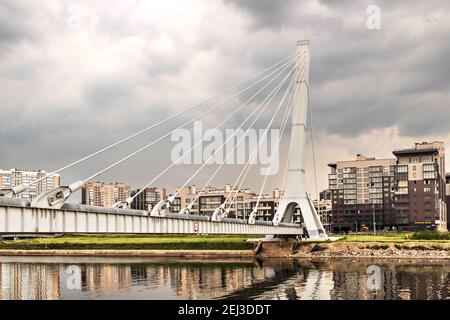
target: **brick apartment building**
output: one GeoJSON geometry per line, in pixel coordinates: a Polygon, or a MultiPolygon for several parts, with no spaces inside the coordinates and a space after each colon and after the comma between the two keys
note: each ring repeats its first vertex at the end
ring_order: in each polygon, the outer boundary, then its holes
{"type": "Polygon", "coordinates": [[[376,229],[395,228],[410,230],[426,229],[447,230],[446,182],[445,175],[445,148],[443,142],[423,142],[415,144],[413,148],[392,151],[396,158],[390,159],[381,159],[369,158],[359,155],[352,161],[341,161],[330,164],[329,187],[332,192],[332,230],[338,232],[359,231],[373,228],[375,222],[376,229]]]}
{"type": "Polygon", "coordinates": [[[396,156],[395,185],[396,189],[395,196],[396,224],[403,226],[409,229],[419,229],[430,228],[445,232],[447,228],[446,184],[445,161],[445,148],[444,143],[440,142],[423,143],[416,143],[413,148],[397,150],[392,153],[396,156]]]}

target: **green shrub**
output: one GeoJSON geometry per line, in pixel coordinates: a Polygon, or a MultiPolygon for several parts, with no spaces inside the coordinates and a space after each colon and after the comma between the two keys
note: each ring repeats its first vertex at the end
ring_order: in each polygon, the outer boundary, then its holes
{"type": "Polygon", "coordinates": [[[431,231],[427,230],[429,231],[424,231],[416,232],[411,235],[411,239],[418,240],[450,240],[450,233],[447,232],[445,233],[435,231],[431,231]]]}

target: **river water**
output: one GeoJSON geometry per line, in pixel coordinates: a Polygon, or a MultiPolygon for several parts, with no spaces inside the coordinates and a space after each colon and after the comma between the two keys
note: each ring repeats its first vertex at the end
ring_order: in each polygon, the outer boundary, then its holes
{"type": "Polygon", "coordinates": [[[0,299],[225,299],[327,299],[407,299],[450,299],[450,264],[446,262],[364,261],[358,260],[322,261],[280,260],[276,259],[262,260],[228,260],[162,259],[85,258],[0,257],[0,299]]]}

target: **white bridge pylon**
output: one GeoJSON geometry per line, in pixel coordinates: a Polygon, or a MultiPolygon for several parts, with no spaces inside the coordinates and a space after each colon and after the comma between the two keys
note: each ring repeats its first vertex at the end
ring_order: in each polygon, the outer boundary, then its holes
{"type": "Polygon", "coordinates": [[[294,90],[294,101],[292,117],[292,128],[289,157],[288,158],[288,168],[285,181],[284,192],[273,220],[274,225],[284,222],[292,222],[296,207],[299,207],[308,235],[309,239],[323,240],[328,238],[323,226],[313,204],[308,196],[306,186],[306,179],[304,166],[305,160],[305,145],[307,126],[307,119],[309,100],[309,69],[310,63],[309,40],[302,40],[297,42],[297,67],[299,71],[295,80],[294,90]]]}

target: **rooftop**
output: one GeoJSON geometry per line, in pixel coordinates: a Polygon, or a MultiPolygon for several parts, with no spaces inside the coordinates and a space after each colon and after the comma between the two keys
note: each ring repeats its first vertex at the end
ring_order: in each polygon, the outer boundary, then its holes
{"type": "Polygon", "coordinates": [[[407,149],[395,150],[394,149],[393,154],[397,156],[397,155],[416,154],[421,154],[434,153],[438,152],[438,149],[436,148],[418,149],[414,148],[411,148],[407,149]]]}

